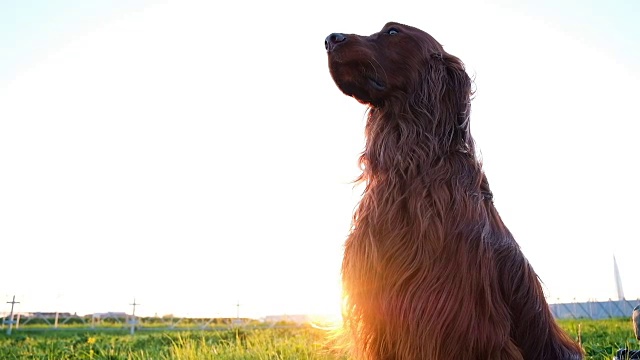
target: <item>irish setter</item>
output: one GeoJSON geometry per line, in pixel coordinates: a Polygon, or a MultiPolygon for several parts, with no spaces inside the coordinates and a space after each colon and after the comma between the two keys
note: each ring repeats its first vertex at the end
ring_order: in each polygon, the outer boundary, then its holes
{"type": "Polygon", "coordinates": [[[469,124],[472,83],[461,61],[446,52],[432,36],[416,28],[396,23],[387,23],[380,32],[367,36],[333,33],[325,41],[330,72],[339,89],[369,107],[365,129],[366,145],[360,159],[362,173],[359,180],[366,184],[362,198],[354,214],[352,229],[346,242],[342,270],[345,298],[344,321],[356,358],[381,360],[412,359],[455,359],[476,360],[525,359],[583,359],[582,349],[556,323],[545,299],[539,279],[494,207],[491,192],[476,151],[469,124]]]}

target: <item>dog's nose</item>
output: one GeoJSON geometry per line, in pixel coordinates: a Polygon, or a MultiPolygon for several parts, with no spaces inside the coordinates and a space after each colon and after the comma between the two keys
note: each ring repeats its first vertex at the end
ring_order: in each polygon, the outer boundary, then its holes
{"type": "Polygon", "coordinates": [[[331,51],[339,44],[345,41],[347,38],[344,34],[340,33],[333,33],[326,37],[325,42],[325,48],[327,51],[331,51]]]}

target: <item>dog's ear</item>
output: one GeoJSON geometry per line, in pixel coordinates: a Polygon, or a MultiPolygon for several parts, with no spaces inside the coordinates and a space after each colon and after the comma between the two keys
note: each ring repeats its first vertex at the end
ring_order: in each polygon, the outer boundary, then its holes
{"type": "Polygon", "coordinates": [[[424,80],[422,93],[427,99],[432,117],[441,131],[446,133],[445,138],[449,139],[452,146],[464,146],[466,150],[471,150],[472,144],[469,125],[470,107],[472,92],[472,82],[465,70],[464,65],[457,57],[443,52],[430,53],[424,80]]]}
{"type": "Polygon", "coordinates": [[[455,104],[454,107],[456,110],[458,120],[457,125],[459,129],[459,134],[465,137],[461,140],[466,142],[471,139],[469,123],[470,115],[470,103],[473,95],[472,82],[465,69],[464,65],[461,60],[454,56],[447,54],[443,59],[445,66],[447,69],[449,81],[453,94],[455,104]]]}

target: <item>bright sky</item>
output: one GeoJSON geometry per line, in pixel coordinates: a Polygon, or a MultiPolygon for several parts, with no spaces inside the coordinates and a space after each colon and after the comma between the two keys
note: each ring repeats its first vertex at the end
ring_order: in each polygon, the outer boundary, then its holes
{"type": "Polygon", "coordinates": [[[364,106],[340,93],[329,76],[323,40],[331,32],[371,34],[390,21],[404,22],[432,33],[450,53],[461,57],[476,80],[477,93],[472,105],[472,127],[500,213],[545,284],[551,301],[614,298],[613,255],[617,258],[627,299],[640,297],[637,269],[639,208],[637,140],[640,124],[637,108],[640,78],[640,1],[529,1],[516,5],[500,0],[482,2],[406,1],[301,2],[271,1],[82,1],[9,1],[0,4],[0,239],[1,252],[0,305],[16,294],[19,311],[67,311],[80,313],[128,311],[135,296],[141,315],[235,316],[239,300],[241,316],[259,317],[272,314],[337,313],[340,299],[339,271],[343,244],[358,195],[349,182],[358,175],[357,158],[363,146],[364,106]]]}

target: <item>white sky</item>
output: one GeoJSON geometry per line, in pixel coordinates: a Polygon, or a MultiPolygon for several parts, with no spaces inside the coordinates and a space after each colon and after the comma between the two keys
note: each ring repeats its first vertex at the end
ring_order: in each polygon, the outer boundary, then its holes
{"type": "Polygon", "coordinates": [[[358,195],[349,182],[357,176],[357,158],[363,146],[364,106],[340,93],[329,76],[323,41],[330,32],[376,33],[388,20],[406,23],[432,33],[450,53],[461,57],[476,80],[477,93],[472,105],[472,127],[500,213],[545,284],[551,301],[615,298],[612,255],[616,254],[627,298],[640,297],[640,285],[636,280],[639,214],[637,141],[640,119],[637,111],[640,56],[639,3],[616,1],[607,4],[535,2],[514,6],[504,2],[376,2],[285,2],[139,1],[133,3],[96,1],[80,9],[70,4],[10,1],[0,4],[0,71],[0,247],[1,251],[0,300],[17,295],[18,311],[63,311],[78,312],[129,311],[134,296],[141,305],[136,311],[142,315],[235,316],[238,299],[242,316],[336,312],[339,306],[339,270],[344,240],[358,195]]]}

